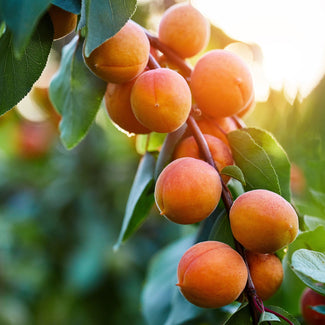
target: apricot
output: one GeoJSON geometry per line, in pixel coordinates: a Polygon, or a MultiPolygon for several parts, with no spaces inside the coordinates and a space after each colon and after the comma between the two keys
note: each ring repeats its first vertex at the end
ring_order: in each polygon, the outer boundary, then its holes
{"type": "Polygon", "coordinates": [[[107,40],[93,51],[91,53],[89,57],[84,56],[85,62],[93,73],[107,82],[118,83],[123,83],[131,80],[140,74],[145,68],[149,59],[150,45],[148,39],[141,27],[131,21],[128,21],[119,32],[107,40]]]}
{"type": "MultiPolygon", "coordinates": [[[[234,163],[231,152],[228,146],[223,142],[219,139],[213,136],[207,134],[203,134],[206,140],[211,153],[217,168],[220,171],[225,167],[234,163]]],[[[173,154],[173,159],[184,157],[193,157],[193,158],[205,160],[195,139],[192,135],[182,140],[176,147],[173,154]]],[[[226,182],[230,179],[228,176],[222,175],[223,180],[226,182]]]]}
{"type": "Polygon", "coordinates": [[[64,37],[74,31],[77,25],[77,18],[78,18],[76,14],[66,11],[63,9],[57,6],[53,5],[51,5],[48,10],[53,26],[54,32],[53,40],[57,40],[64,37]]]}
{"type": "Polygon", "coordinates": [[[207,116],[213,118],[220,118],[234,115],[243,110],[247,107],[252,105],[254,98],[254,94],[252,77],[248,67],[240,57],[233,53],[226,50],[218,49],[209,51],[199,59],[194,68],[191,75],[191,86],[193,97],[201,111],[207,116]]]}
{"type": "Polygon", "coordinates": [[[305,193],[306,187],[306,179],[302,169],[297,165],[293,163],[291,164],[290,175],[290,188],[293,194],[297,196],[301,196],[305,193]]]}
{"type": "Polygon", "coordinates": [[[134,84],[133,80],[126,83],[121,84],[117,84],[109,83],[106,90],[105,95],[105,103],[108,114],[112,121],[119,127],[129,133],[140,134],[145,134],[150,133],[150,130],[142,125],[136,118],[131,108],[130,97],[132,88],[134,84]]]}
{"type": "Polygon", "coordinates": [[[207,163],[201,160],[188,157],[175,159],[163,169],[157,180],[155,188],[155,200],[158,208],[162,215],[174,222],[180,224],[192,224],[201,221],[210,215],[216,207],[220,199],[222,188],[219,175],[215,169],[207,163]]]}
{"type": "Polygon", "coordinates": [[[248,274],[246,265],[242,257],[236,251],[226,244],[218,241],[205,241],[197,244],[188,249],[182,257],[179,263],[177,272],[178,276],[178,285],[182,293],[187,300],[193,304],[205,308],[218,308],[234,302],[239,296],[244,289],[247,281],[248,274]]]}
{"type": "Polygon", "coordinates": [[[302,315],[307,325],[325,325],[325,314],[322,314],[310,308],[319,305],[325,305],[325,296],[322,295],[316,292],[310,288],[306,288],[303,292],[300,301],[300,306],[302,315]]]}
{"type": "Polygon", "coordinates": [[[282,264],[279,258],[274,254],[264,254],[247,251],[246,256],[251,277],[255,287],[257,294],[262,300],[266,300],[275,294],[281,285],[283,278],[283,269],[282,264]]]}
{"type": "Polygon", "coordinates": [[[131,92],[131,105],[133,112],[140,123],[152,131],[163,133],[168,133],[174,131],[184,124],[191,110],[191,92],[189,87],[185,80],[181,75],[174,71],[166,68],[160,68],[147,71],[140,75],[135,82],[131,92]]]}
{"type": "Polygon", "coordinates": [[[227,134],[232,131],[238,129],[236,122],[230,117],[221,118],[219,119],[215,119],[207,118],[203,117],[196,120],[197,123],[202,133],[211,135],[220,139],[221,140],[229,147],[229,143],[227,138],[227,134]]]}
{"type": "Polygon", "coordinates": [[[298,231],[298,217],[292,205],[279,195],[271,191],[262,189],[258,189],[244,193],[235,200],[230,210],[229,216],[232,232],[237,241],[243,245],[248,250],[261,253],[273,253],[287,245],[293,241],[297,235],[298,231]]]}
{"type": "Polygon", "coordinates": [[[210,35],[210,25],[208,21],[199,11],[189,4],[178,4],[170,7],[163,15],[159,24],[158,35],[159,40],[170,48],[182,58],[187,58],[196,55],[206,47],[208,43],[210,35]]]}

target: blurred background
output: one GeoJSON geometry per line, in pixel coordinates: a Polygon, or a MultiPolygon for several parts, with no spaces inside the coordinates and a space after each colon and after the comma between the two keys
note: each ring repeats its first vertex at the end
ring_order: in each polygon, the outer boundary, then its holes
{"type": "MultiPolygon", "coordinates": [[[[137,233],[116,252],[112,249],[119,235],[127,199],[140,156],[136,150],[134,137],[128,137],[113,126],[102,106],[88,136],[73,150],[67,151],[60,142],[58,130],[59,118],[48,100],[47,88],[51,75],[58,65],[62,48],[71,38],[55,43],[46,72],[31,93],[17,107],[0,117],[0,325],[73,324],[90,325],[97,324],[146,324],[141,314],[140,295],[149,261],[156,251],[178,237],[182,230],[159,216],[154,208],[137,233]]],[[[192,1],[212,22],[209,48],[227,48],[242,56],[250,66],[253,74],[256,91],[256,108],[244,117],[245,124],[270,130],[287,152],[292,164],[292,187],[294,202],[300,213],[324,218],[325,178],[324,140],[325,136],[325,39],[323,35],[325,19],[325,7],[322,1],[287,1],[273,1],[269,8],[260,1],[245,1],[245,8],[240,1],[192,1]]],[[[162,12],[176,1],[140,1],[133,19],[155,32],[162,12]]],[[[194,64],[197,58],[193,58],[190,63],[194,64]]]]}

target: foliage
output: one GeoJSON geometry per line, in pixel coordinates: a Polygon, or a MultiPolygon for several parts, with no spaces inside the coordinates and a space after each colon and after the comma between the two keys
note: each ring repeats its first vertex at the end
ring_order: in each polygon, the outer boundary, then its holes
{"type": "MultiPolygon", "coordinates": [[[[187,302],[176,287],[177,263],[187,248],[198,241],[217,240],[235,246],[224,202],[220,202],[214,212],[202,223],[183,227],[172,225],[154,210],[154,184],[162,169],[171,161],[174,148],[185,132],[185,126],[170,134],[139,135],[136,140],[126,138],[111,125],[101,104],[107,84],[95,76],[84,63],[83,55],[87,56],[106,40],[118,32],[136,10],[136,0],[83,1],[73,0],[0,1],[0,114],[1,160],[0,177],[1,281],[3,285],[0,295],[0,323],[10,325],[55,323],[60,324],[141,324],[145,321],[151,325],[196,324],[241,324],[251,322],[251,312],[246,302],[233,304],[214,310],[202,309],[187,302]],[[60,117],[59,134],[55,133],[49,151],[40,157],[31,159],[21,156],[18,142],[8,143],[7,139],[15,139],[23,119],[14,108],[29,92],[45,68],[51,48],[57,47],[53,42],[53,26],[46,11],[51,3],[80,16],[75,35],[68,40],[62,50],[60,68],[52,79],[49,89],[50,100],[60,117]]],[[[299,298],[306,285],[324,295],[325,276],[324,271],[325,234],[324,139],[324,79],[305,103],[294,103],[293,108],[279,111],[273,108],[284,101],[283,94],[273,92],[268,103],[262,104],[245,120],[249,126],[229,133],[228,139],[235,162],[234,166],[224,168],[221,173],[233,177],[228,186],[234,199],[245,191],[262,188],[276,192],[295,205],[300,215],[300,233],[293,243],[277,253],[284,266],[284,281],[279,291],[266,304],[267,310],[260,315],[259,323],[286,324],[277,314],[284,316],[294,324],[299,324],[296,318],[300,317],[299,298]],[[290,191],[290,174],[291,162],[297,163],[303,170],[307,181],[306,194],[300,196],[290,191]]],[[[231,41],[224,34],[219,39],[215,39],[209,44],[226,44],[231,41]]]]}

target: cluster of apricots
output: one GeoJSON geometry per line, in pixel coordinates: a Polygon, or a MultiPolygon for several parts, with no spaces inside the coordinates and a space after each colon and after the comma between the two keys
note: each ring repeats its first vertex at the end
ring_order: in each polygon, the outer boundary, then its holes
{"type": "MultiPolygon", "coordinates": [[[[121,129],[130,134],[147,134],[151,132],[168,133],[178,130],[188,119],[190,114],[194,117],[210,150],[215,166],[206,163],[196,142],[188,128],[174,150],[172,161],[161,172],[155,185],[155,202],[162,215],[177,224],[192,224],[204,220],[214,211],[220,200],[223,187],[230,178],[219,173],[224,167],[234,163],[226,134],[238,127],[232,116],[242,117],[254,106],[254,91],[251,73],[242,59],[230,51],[220,49],[210,50],[198,59],[190,75],[185,78],[177,68],[173,69],[175,62],[168,62],[168,57],[151,47],[146,31],[134,22],[128,21],[120,31],[84,58],[86,65],[97,76],[107,82],[105,102],[109,118],[121,129]],[[162,65],[150,70],[148,63],[153,57],[162,65]]],[[[230,225],[235,239],[244,247],[246,260],[235,250],[226,244],[218,241],[206,241],[198,243],[185,252],[178,265],[178,286],[186,299],[197,306],[209,308],[217,308],[233,302],[240,296],[246,285],[249,271],[259,297],[265,300],[272,296],[280,286],[283,278],[282,263],[274,253],[294,241],[298,231],[298,217],[292,206],[279,195],[267,190],[253,190],[240,195],[234,202],[229,212],[230,225]]],[[[162,16],[158,31],[158,41],[183,60],[201,53],[207,45],[210,35],[210,25],[206,18],[190,4],[180,4],[170,7],[162,16]]]]}

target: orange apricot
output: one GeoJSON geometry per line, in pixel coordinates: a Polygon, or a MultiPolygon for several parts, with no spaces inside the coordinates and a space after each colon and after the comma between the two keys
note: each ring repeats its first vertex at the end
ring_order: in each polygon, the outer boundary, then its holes
{"type": "Polygon", "coordinates": [[[170,48],[180,56],[180,57],[185,58],[191,57],[197,54],[207,46],[210,35],[210,25],[207,19],[195,8],[189,4],[178,4],[172,6],[167,10],[165,12],[162,17],[159,25],[158,36],[159,40],[170,48]]]}
{"type": "Polygon", "coordinates": [[[140,134],[146,134],[151,132],[148,128],[144,127],[135,117],[131,107],[130,98],[131,92],[134,82],[134,80],[126,83],[121,84],[117,84],[109,83],[106,90],[105,95],[105,103],[108,114],[112,121],[119,127],[129,133],[140,134]]]}
{"type": "Polygon", "coordinates": [[[279,195],[271,191],[262,189],[258,189],[244,193],[235,200],[230,210],[229,216],[232,232],[237,241],[243,245],[248,250],[261,253],[273,253],[291,243],[297,235],[298,231],[298,217],[294,209],[289,202],[279,195]]]}
{"type": "Polygon", "coordinates": [[[306,179],[302,169],[297,165],[293,163],[291,164],[290,175],[290,188],[293,194],[297,196],[301,196],[305,193],[306,187],[306,179]]]}
{"type": "Polygon", "coordinates": [[[193,304],[205,308],[218,308],[234,302],[239,296],[244,289],[247,281],[248,274],[246,265],[242,257],[236,251],[226,244],[218,241],[205,241],[196,244],[186,251],[179,262],[177,274],[178,274],[178,285],[182,293],[187,300],[193,304]]]}
{"type": "Polygon", "coordinates": [[[243,110],[247,107],[252,105],[254,98],[254,94],[252,77],[250,72],[244,61],[238,56],[230,51],[218,49],[209,51],[199,59],[194,68],[191,75],[191,86],[193,97],[203,114],[212,118],[220,118],[234,115],[243,110]]]}
{"type": "MultiPolygon", "coordinates": [[[[228,146],[223,142],[219,139],[213,136],[207,134],[203,134],[206,140],[211,153],[217,168],[220,171],[225,167],[234,163],[231,152],[228,146]]],[[[191,157],[204,160],[204,158],[196,141],[194,137],[190,136],[182,140],[176,147],[173,154],[173,159],[184,157],[191,157]]],[[[223,180],[226,182],[230,179],[228,176],[222,175],[223,180]]]]}
{"type": "Polygon", "coordinates": [[[48,10],[53,26],[54,30],[54,35],[53,40],[57,40],[64,37],[74,31],[77,25],[77,15],[54,5],[51,5],[48,10]]]}
{"type": "Polygon", "coordinates": [[[224,142],[229,147],[229,143],[227,138],[227,134],[232,131],[238,129],[236,122],[230,117],[226,117],[224,118],[217,119],[203,118],[197,119],[197,123],[202,133],[211,135],[218,138],[224,142]]]}
{"type": "Polygon", "coordinates": [[[93,73],[107,82],[118,83],[123,83],[129,81],[139,75],[145,68],[149,59],[150,45],[148,39],[141,27],[132,21],[128,21],[119,32],[107,40],[93,51],[91,53],[89,57],[84,56],[85,62],[93,73]]]}
{"type": "Polygon", "coordinates": [[[266,300],[273,296],[279,288],[283,280],[283,269],[282,264],[279,258],[274,254],[264,254],[247,251],[246,256],[249,269],[257,294],[262,300],[266,300]]]}
{"type": "Polygon", "coordinates": [[[162,215],[174,222],[180,224],[192,224],[201,221],[210,215],[216,207],[220,199],[222,188],[219,175],[214,168],[204,161],[188,157],[175,159],[163,169],[157,180],[155,188],[155,200],[158,208],[162,215]]]}
{"type": "Polygon", "coordinates": [[[185,80],[181,75],[174,71],[166,68],[160,68],[147,71],[140,75],[135,82],[131,92],[131,106],[134,113],[139,122],[154,132],[166,133],[174,131],[184,124],[191,110],[191,92],[189,87],[185,80]]]}
{"type": "Polygon", "coordinates": [[[300,300],[300,306],[302,315],[307,325],[324,325],[325,323],[325,315],[320,313],[310,308],[319,305],[325,305],[325,296],[322,295],[318,293],[310,288],[306,288],[303,292],[301,297],[300,300]]]}

